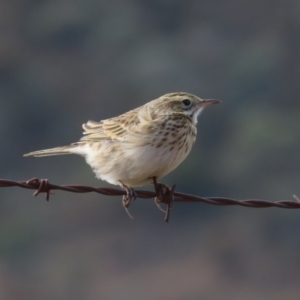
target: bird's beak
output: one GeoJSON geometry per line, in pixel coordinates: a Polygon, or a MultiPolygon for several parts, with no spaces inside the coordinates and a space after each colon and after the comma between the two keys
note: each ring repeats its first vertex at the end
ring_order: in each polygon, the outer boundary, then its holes
{"type": "Polygon", "coordinates": [[[204,107],[216,104],[221,103],[221,101],[212,99],[204,99],[202,103],[201,101],[201,107],[204,107]]]}

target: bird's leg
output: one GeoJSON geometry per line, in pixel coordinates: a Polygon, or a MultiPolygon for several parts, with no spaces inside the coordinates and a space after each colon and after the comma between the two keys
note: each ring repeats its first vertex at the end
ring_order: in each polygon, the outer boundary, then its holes
{"type": "Polygon", "coordinates": [[[129,187],[122,182],[118,181],[121,188],[123,188],[121,189],[127,193],[124,196],[123,194],[122,203],[126,211],[129,216],[129,217],[133,219],[132,215],[129,213],[128,208],[132,201],[134,201],[136,198],[137,197],[135,192],[133,188],[129,187]]]}
{"type": "Polygon", "coordinates": [[[161,192],[166,186],[162,184],[157,182],[157,178],[155,177],[153,177],[153,182],[156,194],[155,201],[155,203],[159,209],[160,210],[165,213],[166,213],[166,209],[165,211],[161,206],[161,202],[162,204],[161,198],[160,196],[162,192],[161,192]]]}
{"type": "Polygon", "coordinates": [[[158,183],[156,177],[153,177],[153,182],[155,189],[156,193],[155,202],[159,209],[165,213],[165,221],[168,222],[170,213],[170,210],[173,204],[174,200],[174,192],[176,185],[173,185],[172,188],[171,188],[164,184],[158,183]],[[162,203],[166,203],[167,205],[167,209],[166,211],[162,209],[160,205],[162,203]]]}

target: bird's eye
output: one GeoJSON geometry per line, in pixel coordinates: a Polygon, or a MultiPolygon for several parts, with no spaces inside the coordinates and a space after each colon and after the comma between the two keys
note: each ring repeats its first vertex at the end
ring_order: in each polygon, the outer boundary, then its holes
{"type": "Polygon", "coordinates": [[[183,102],[182,103],[186,106],[190,106],[191,102],[189,99],[185,99],[181,101],[183,102]]]}

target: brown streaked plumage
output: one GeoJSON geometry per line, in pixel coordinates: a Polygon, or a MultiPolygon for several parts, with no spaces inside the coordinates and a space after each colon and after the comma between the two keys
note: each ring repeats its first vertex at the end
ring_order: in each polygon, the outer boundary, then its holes
{"type": "Polygon", "coordinates": [[[204,100],[192,94],[181,92],[166,94],[137,108],[116,117],[98,122],[90,121],[83,125],[83,136],[79,142],[66,146],[31,152],[23,156],[44,156],[68,154],[77,154],[84,157],[95,173],[97,177],[112,184],[119,185],[129,193],[132,193],[131,187],[152,183],[153,177],[160,178],[172,171],[184,160],[189,153],[195,141],[197,132],[196,125],[198,116],[204,107],[221,102],[216,100],[204,100]]]}

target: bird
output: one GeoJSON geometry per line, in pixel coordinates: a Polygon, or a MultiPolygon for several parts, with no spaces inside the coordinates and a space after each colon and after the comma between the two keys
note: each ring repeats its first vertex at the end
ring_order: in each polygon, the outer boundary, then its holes
{"type": "Polygon", "coordinates": [[[66,146],[36,151],[24,154],[25,157],[29,156],[40,157],[56,155],[75,154],[83,156],[98,178],[111,184],[120,186],[125,193],[123,197],[123,205],[126,209],[136,196],[133,187],[156,183],[156,179],[161,178],[175,169],[189,154],[196,139],[197,131],[197,118],[204,108],[222,102],[214,99],[202,99],[192,94],[184,92],[176,92],[163,95],[139,107],[112,118],[99,121],[89,121],[82,125],[84,131],[83,136],[79,141],[66,146]]]}

